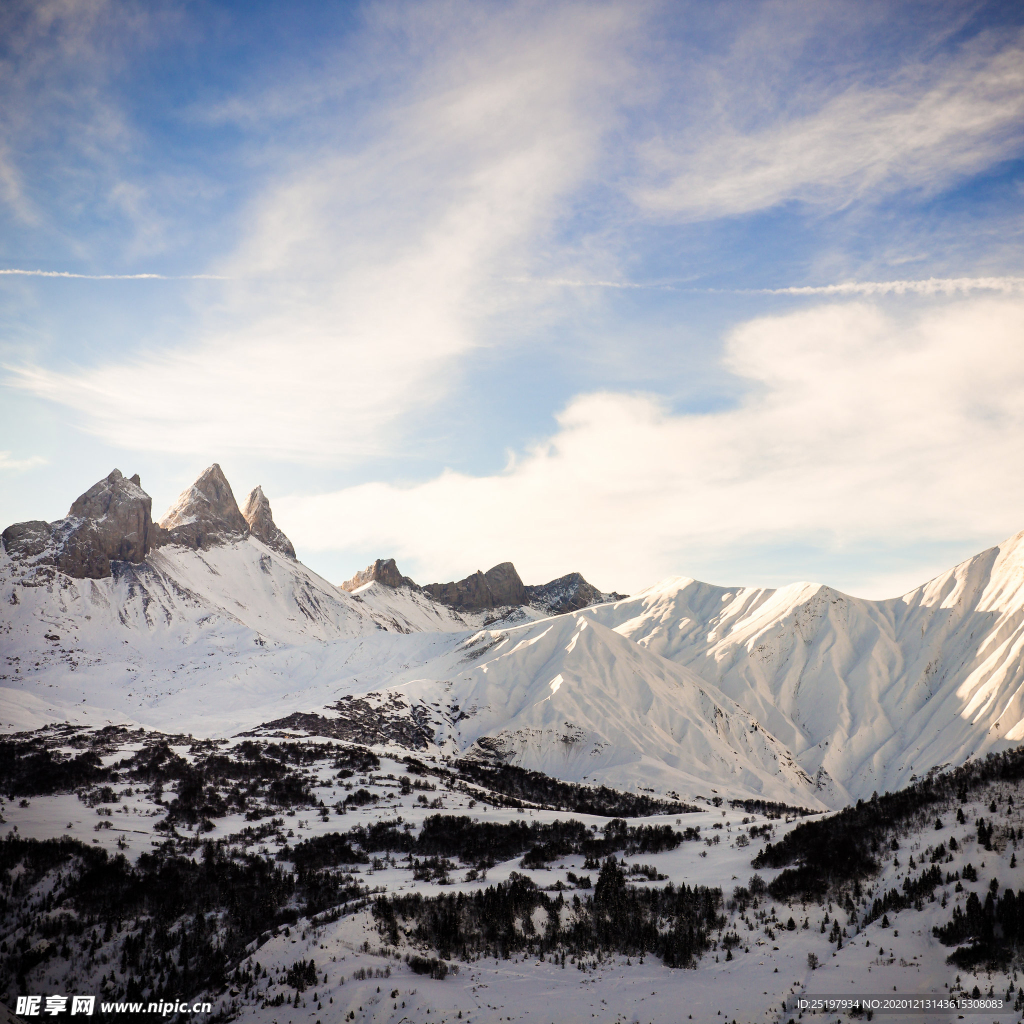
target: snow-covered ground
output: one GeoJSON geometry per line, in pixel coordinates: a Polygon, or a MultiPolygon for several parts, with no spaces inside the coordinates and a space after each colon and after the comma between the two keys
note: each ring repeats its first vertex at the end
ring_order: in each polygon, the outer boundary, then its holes
{"type": "MultiPolygon", "coordinates": [[[[649,864],[663,878],[631,885],[714,885],[724,890],[726,924],[694,969],[670,969],[655,958],[587,957],[577,963],[523,956],[452,961],[460,969],[441,981],[414,974],[404,958],[409,954],[434,955],[406,939],[388,947],[368,909],[323,924],[303,918],[255,943],[239,970],[260,973],[257,984],[233,984],[214,1007],[259,1024],[325,1020],[383,1021],[550,1021],[786,1021],[799,1018],[782,1004],[797,995],[851,993],[948,994],[952,991],[1004,994],[1017,974],[958,971],[944,962],[950,950],[932,936],[932,926],[945,924],[973,890],[983,899],[995,878],[1000,890],[1024,887],[1024,866],[1010,866],[1018,845],[1005,839],[1006,828],[1024,828],[1024,813],[1006,805],[1006,793],[995,784],[959,806],[966,824],[957,824],[954,806],[930,808],[919,827],[901,835],[898,851],[882,852],[882,873],[865,882],[854,913],[835,903],[779,902],[747,893],[733,900],[734,887],[750,888],[751,862],[767,838],[748,834],[765,826],[776,843],[798,822],[707,805],[703,811],[643,819],[643,824],[667,824],[680,830],[700,826],[701,840],[683,842],[676,850],[620,858],[622,865],[649,864]],[[857,928],[874,897],[895,888],[930,864],[939,842],[948,847],[955,836],[958,849],[940,857],[941,870],[952,875],[972,863],[978,880],[938,886],[933,901],[857,928]],[[316,960],[316,983],[298,995],[283,976],[298,960],[316,960]],[[995,820],[994,850],[980,848],[972,821],[981,816],[995,820]],[[839,949],[821,925],[837,920],[845,935],[839,949]],[[728,960],[722,938],[732,932],[739,940],[728,960]],[[994,819],[987,802],[1000,794],[999,812],[994,819]],[[288,1004],[266,1005],[286,993],[288,1004]],[[809,966],[808,953],[819,958],[817,970],[809,966]]],[[[341,779],[322,761],[305,770],[327,809],[278,810],[269,833],[255,843],[243,830],[253,825],[238,813],[220,818],[202,837],[267,855],[315,836],[400,817],[416,833],[428,814],[451,813],[494,822],[575,820],[602,828],[607,819],[562,811],[495,807],[477,795],[451,788],[429,768],[421,788],[402,794],[397,781],[409,769],[398,750],[365,775],[341,779]],[[376,795],[378,803],[339,814],[331,807],[357,787],[376,795]]],[[[6,802],[0,833],[43,839],[65,834],[135,859],[167,838],[152,828],[175,793],[167,789],[157,807],[144,789],[92,808],[73,794],[6,802]]],[[[594,875],[579,857],[561,857],[544,869],[526,870],[515,859],[492,866],[483,880],[467,880],[467,864],[453,868],[448,886],[414,879],[400,856],[346,868],[360,883],[388,893],[473,891],[525,871],[542,890],[559,884],[578,891],[568,876],[594,875]]],[[[76,992],[101,984],[99,976],[116,963],[123,936],[118,931],[86,960],[51,958],[29,979],[32,991],[61,991],[71,970],[78,971],[76,992]]],[[[136,741],[103,756],[109,765],[140,748],[136,741]]],[[[886,1017],[895,1020],[954,1020],[956,1015],[886,1017]]],[[[171,748],[187,760],[195,759],[186,741],[171,748]]],[[[779,872],[763,868],[759,875],[769,883],[779,872]]],[[[998,1014],[971,1019],[1017,1019],[998,1014]]]]}

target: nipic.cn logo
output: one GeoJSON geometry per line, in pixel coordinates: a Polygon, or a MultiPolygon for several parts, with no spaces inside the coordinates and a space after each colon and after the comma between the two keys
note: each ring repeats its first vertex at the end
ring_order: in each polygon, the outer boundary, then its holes
{"type": "MultiPolygon", "coordinates": [[[[96,996],[78,996],[51,995],[47,996],[18,996],[16,1007],[16,1016],[33,1017],[44,1015],[56,1016],[67,1012],[70,1000],[70,1014],[92,1016],[96,1008],[96,996]]],[[[178,1013],[212,1013],[212,1003],[206,1002],[189,1004],[185,1001],[161,1000],[147,1003],[139,1002],[104,1002],[99,1005],[103,1014],[146,1013],[167,1016],[178,1013]]]]}
{"type": "MultiPolygon", "coordinates": [[[[62,995],[49,995],[45,997],[39,996],[18,996],[16,1006],[16,1016],[38,1016],[42,1013],[53,1016],[67,1012],[69,997],[62,995]]],[[[93,1015],[95,1007],[95,996],[78,996],[70,996],[70,1011],[72,1015],[93,1015]]]]}

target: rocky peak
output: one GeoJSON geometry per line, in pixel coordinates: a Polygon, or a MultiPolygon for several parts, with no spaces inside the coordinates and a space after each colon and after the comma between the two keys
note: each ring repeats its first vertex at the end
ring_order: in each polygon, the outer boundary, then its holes
{"type": "Polygon", "coordinates": [[[206,469],[189,488],[184,490],[160,522],[161,533],[157,542],[161,544],[172,543],[199,549],[246,538],[249,532],[249,525],[239,510],[231,488],[219,465],[215,463],[206,469]]]}
{"type": "Polygon", "coordinates": [[[441,584],[430,584],[421,588],[435,600],[453,607],[469,610],[489,609],[497,607],[519,606],[528,602],[527,592],[512,562],[504,562],[493,567],[485,573],[479,570],[474,574],[460,581],[441,584]]]}
{"type": "Polygon", "coordinates": [[[339,585],[340,589],[350,592],[356,590],[370,582],[378,582],[391,588],[407,587],[412,589],[419,590],[419,586],[411,579],[401,574],[393,557],[388,559],[377,559],[364,570],[357,571],[351,579],[339,585]]]}
{"type": "Polygon", "coordinates": [[[619,599],[622,595],[605,595],[590,583],[578,572],[574,572],[542,585],[535,585],[526,587],[530,603],[547,611],[552,614],[560,614],[575,611],[610,598],[619,599]]]}
{"type": "Polygon", "coordinates": [[[3,547],[10,557],[27,568],[49,566],[76,578],[103,578],[111,575],[110,561],[142,562],[155,541],[157,531],[151,520],[151,497],[142,490],[139,475],[126,478],[115,468],[109,475],[90,488],[73,503],[66,518],[50,523],[35,521],[11,525],[2,534],[3,547]]]}
{"type": "Polygon", "coordinates": [[[248,525],[250,533],[268,546],[292,559],[296,558],[294,547],[287,537],[274,522],[270,504],[259,485],[248,494],[242,515],[248,525]]]}

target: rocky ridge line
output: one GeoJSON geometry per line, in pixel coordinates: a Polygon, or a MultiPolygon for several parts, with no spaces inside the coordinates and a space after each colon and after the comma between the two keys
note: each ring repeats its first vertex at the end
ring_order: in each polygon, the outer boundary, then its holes
{"type": "Polygon", "coordinates": [[[142,489],[139,474],[126,479],[117,468],[79,497],[72,505],[67,516],[54,522],[30,521],[10,525],[0,536],[4,550],[14,563],[26,571],[40,570],[46,575],[58,571],[72,577],[98,579],[112,576],[111,562],[143,564],[151,550],[167,545],[179,545],[196,549],[243,540],[251,535],[290,558],[296,558],[292,543],[273,521],[270,506],[260,487],[253,489],[246,504],[248,518],[241,513],[219,464],[212,464],[181,494],[158,525],[151,520],[152,498],[142,489]]]}
{"type": "Polygon", "coordinates": [[[502,562],[485,572],[479,571],[461,580],[442,584],[436,583],[421,586],[400,572],[394,558],[377,560],[365,569],[358,572],[349,580],[338,586],[349,593],[371,582],[376,582],[394,589],[408,588],[424,594],[433,600],[459,611],[481,611],[530,605],[552,614],[561,614],[610,600],[620,600],[625,596],[616,593],[604,594],[591,584],[579,573],[575,572],[541,585],[524,585],[512,562],[502,562]]]}
{"type": "Polygon", "coordinates": [[[371,582],[378,582],[384,585],[395,589],[405,587],[418,591],[423,589],[411,579],[401,574],[393,557],[388,559],[377,559],[364,570],[357,571],[351,579],[338,585],[341,589],[350,593],[371,582]]]}

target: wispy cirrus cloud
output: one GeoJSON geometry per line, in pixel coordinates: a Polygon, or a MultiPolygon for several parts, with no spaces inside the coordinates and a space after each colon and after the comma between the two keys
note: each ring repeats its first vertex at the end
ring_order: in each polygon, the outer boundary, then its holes
{"type": "Polygon", "coordinates": [[[1024,277],[1014,276],[974,277],[911,279],[884,281],[852,281],[823,285],[797,285],[772,288],[720,288],[694,287],[681,282],[642,282],[568,279],[564,278],[513,278],[508,279],[518,283],[542,285],[556,288],[584,288],[627,290],[662,290],[701,293],[717,293],[807,296],[849,296],[906,295],[945,296],[976,291],[988,291],[1009,294],[1024,290],[1024,277]]]}
{"type": "MultiPolygon", "coordinates": [[[[513,307],[502,269],[529,264],[572,190],[589,174],[616,109],[612,96],[629,84],[629,61],[622,53],[623,39],[637,28],[639,8],[610,5],[531,6],[531,19],[517,9],[466,18],[467,7],[409,6],[401,30],[430,40],[410,75],[406,53],[393,52],[392,92],[385,109],[373,109],[355,126],[336,113],[336,128],[302,153],[288,153],[247,207],[243,237],[211,276],[228,279],[216,314],[217,327],[203,326],[196,341],[92,368],[9,367],[9,385],[79,411],[86,429],[119,444],[180,453],[245,451],[278,458],[343,464],[396,451],[404,420],[441,402],[458,380],[459,360],[487,342],[487,322],[513,307]]],[[[383,13],[366,31],[396,31],[392,18],[383,13]]]]}
{"type": "Polygon", "coordinates": [[[153,273],[119,274],[90,274],[61,271],[54,271],[8,268],[1,268],[0,276],[19,276],[63,279],[104,280],[229,280],[225,276],[209,274],[169,275],[153,273]]]}
{"type": "Polygon", "coordinates": [[[1024,291],[1024,277],[1005,276],[997,277],[930,278],[922,280],[907,280],[852,282],[814,286],[791,286],[778,288],[746,290],[750,294],[766,294],[804,296],[849,296],[904,295],[945,296],[976,291],[988,291],[1009,294],[1024,291]]]}
{"type": "Polygon", "coordinates": [[[906,189],[929,195],[1000,160],[1019,154],[1024,146],[1024,42],[1019,31],[996,42],[986,39],[950,57],[904,67],[880,85],[853,84],[837,95],[829,95],[811,112],[782,110],[758,119],[758,123],[737,128],[728,116],[712,109],[704,123],[689,124],[679,135],[658,134],[644,148],[642,179],[633,192],[636,203],[654,215],[693,220],[732,216],[796,201],[832,208],[906,189]]]}

